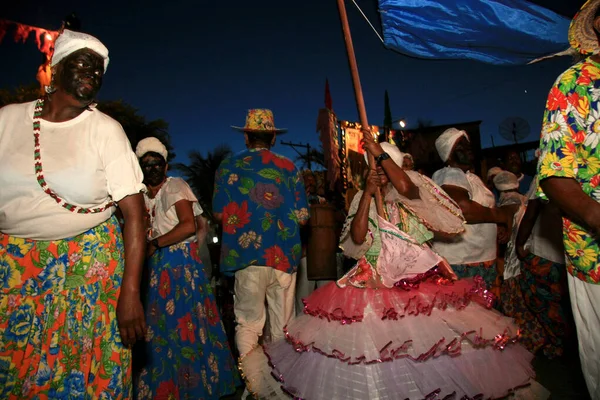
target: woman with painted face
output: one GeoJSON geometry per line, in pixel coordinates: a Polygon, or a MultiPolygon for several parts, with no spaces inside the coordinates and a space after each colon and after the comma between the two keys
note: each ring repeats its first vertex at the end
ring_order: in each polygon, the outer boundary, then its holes
{"type": "Polygon", "coordinates": [[[149,286],[144,288],[146,316],[148,331],[143,352],[139,354],[140,371],[135,383],[136,399],[166,398],[171,395],[183,399],[215,399],[234,392],[240,382],[235,363],[231,353],[210,283],[198,254],[199,244],[196,237],[197,232],[196,221],[200,219],[203,211],[188,184],[181,178],[167,176],[168,149],[157,139],[150,137],[139,142],[136,151],[143,173],[147,191],[144,197],[149,220],[147,227],[147,272],[149,276],[149,286]]]}
{"type": "Polygon", "coordinates": [[[455,237],[440,237],[435,239],[433,243],[434,250],[447,259],[455,273],[460,277],[470,277],[478,275],[484,279],[488,286],[493,286],[498,274],[496,270],[497,246],[497,224],[502,224],[506,226],[505,237],[498,238],[505,243],[508,238],[508,234],[511,230],[514,210],[507,208],[496,208],[494,195],[477,175],[472,173],[474,158],[469,139],[465,131],[454,128],[449,128],[436,139],[435,145],[441,159],[446,163],[445,167],[435,172],[432,177],[460,207],[466,221],[465,232],[455,237]]]}
{"type": "Polygon", "coordinates": [[[109,61],[107,48],[97,39],[87,34],[66,30],[57,38],[51,63],[52,79],[44,98],[29,103],[9,105],[0,110],[0,256],[0,398],[47,398],[78,397],[123,399],[132,397],[131,346],[146,333],[139,288],[145,248],[143,221],[143,176],[125,133],[119,123],[95,108],[94,100],[100,88],[109,61]],[[124,234],[114,214],[118,206],[124,218],[124,234]]]}

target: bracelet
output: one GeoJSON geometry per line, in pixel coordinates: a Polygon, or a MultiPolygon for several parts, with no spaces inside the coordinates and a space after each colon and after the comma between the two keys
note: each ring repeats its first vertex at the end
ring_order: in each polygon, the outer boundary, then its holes
{"type": "Polygon", "coordinates": [[[382,161],[386,160],[391,158],[389,154],[385,152],[384,152],[375,158],[376,164],[376,165],[380,165],[382,161]]]}

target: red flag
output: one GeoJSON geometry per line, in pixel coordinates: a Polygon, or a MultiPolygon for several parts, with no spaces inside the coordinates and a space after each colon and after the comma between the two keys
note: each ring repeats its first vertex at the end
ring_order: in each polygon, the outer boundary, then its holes
{"type": "Polygon", "coordinates": [[[332,100],[329,87],[328,79],[326,77],[325,90],[325,107],[331,111],[333,110],[332,105],[332,100]]]}

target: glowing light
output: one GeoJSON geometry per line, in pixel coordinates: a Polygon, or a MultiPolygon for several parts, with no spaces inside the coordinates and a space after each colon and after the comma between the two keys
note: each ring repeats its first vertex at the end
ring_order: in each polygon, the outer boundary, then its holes
{"type": "Polygon", "coordinates": [[[399,123],[400,127],[405,128],[406,124],[404,120],[400,120],[399,123]]]}
{"type": "Polygon", "coordinates": [[[51,36],[48,32],[47,34],[46,32],[45,39],[50,41],[53,40],[52,35],[51,36]]]}
{"type": "Polygon", "coordinates": [[[216,237],[213,237],[212,241],[214,242],[212,243],[216,243],[214,244],[218,243],[219,240],[218,237],[214,236],[216,237]]]}

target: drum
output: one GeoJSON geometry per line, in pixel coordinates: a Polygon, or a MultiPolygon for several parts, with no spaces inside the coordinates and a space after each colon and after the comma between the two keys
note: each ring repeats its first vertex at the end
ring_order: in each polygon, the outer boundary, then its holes
{"type": "Polygon", "coordinates": [[[337,267],[336,254],[338,246],[338,238],[336,234],[335,208],[330,205],[310,205],[309,234],[307,252],[307,278],[310,280],[337,280],[337,267]]]}

